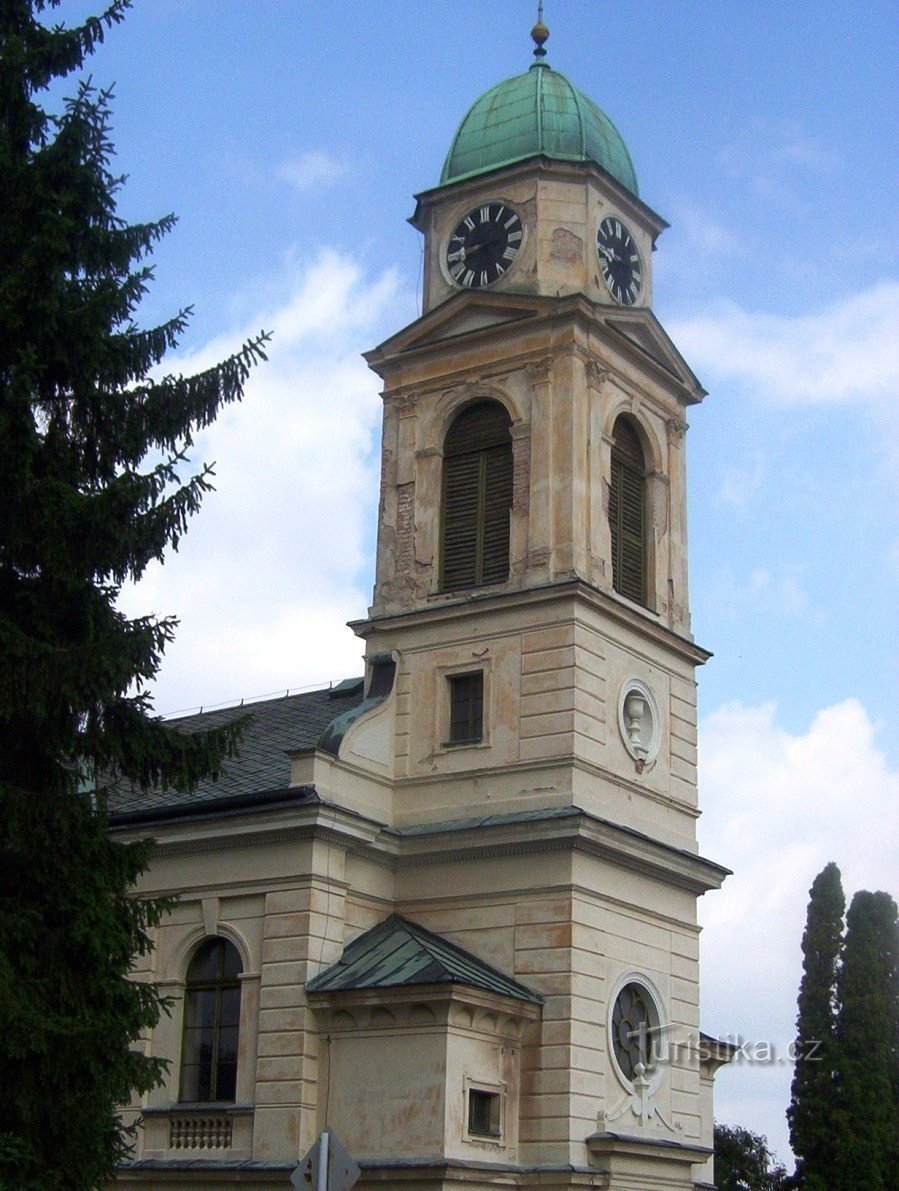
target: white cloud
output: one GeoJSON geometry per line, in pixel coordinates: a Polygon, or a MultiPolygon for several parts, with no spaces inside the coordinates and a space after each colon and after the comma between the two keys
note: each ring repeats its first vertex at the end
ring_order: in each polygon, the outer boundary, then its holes
{"type": "Polygon", "coordinates": [[[402,292],[393,272],[369,280],[353,262],[326,251],[307,271],[292,273],[279,303],[249,320],[245,333],[221,338],[167,366],[196,371],[221,359],[262,326],[274,331],[268,362],[253,371],[242,403],[224,409],[214,424],[198,436],[193,459],[216,462],[215,492],[209,494],[177,552],[151,568],[139,586],[123,594],[125,611],[177,614],[182,622],[155,686],[157,707],[162,713],[361,674],[362,645],[345,626],[346,620],[366,615],[372,580],[369,549],[375,530],[379,465],[380,385],[359,355],[411,311],[412,297],[402,292]]]}
{"type": "Polygon", "coordinates": [[[762,400],[776,404],[802,406],[845,403],[870,404],[884,407],[894,402],[899,380],[899,282],[886,281],[846,298],[819,313],[795,317],[748,312],[731,302],[719,301],[705,315],[673,321],[670,330],[675,341],[698,370],[716,382],[734,381],[762,400]]]}
{"type": "Polygon", "coordinates": [[[812,602],[803,583],[804,567],[800,564],[781,564],[773,569],[761,567],[747,572],[736,572],[731,565],[722,566],[712,576],[709,583],[709,602],[718,608],[720,617],[740,622],[749,614],[781,618],[800,618],[807,624],[821,625],[826,621],[828,613],[825,608],[812,602]]]}
{"type": "Polygon", "coordinates": [[[656,283],[659,293],[665,290],[682,294],[692,292],[699,285],[705,292],[716,277],[730,267],[735,258],[745,256],[747,250],[745,240],[740,238],[713,212],[696,203],[692,198],[680,197],[670,203],[673,215],[671,231],[666,238],[665,251],[654,264],[656,283]]]}
{"type": "MultiPolygon", "coordinates": [[[[700,732],[701,852],[735,870],[720,892],[707,895],[700,904],[702,922],[703,1028],[716,1034],[771,1042],[776,1058],[783,1058],[793,1036],[801,959],[800,945],[811,881],[830,859],[840,866],[847,901],[858,888],[895,890],[899,826],[899,772],[891,771],[877,741],[877,726],[855,698],[819,711],[806,732],[793,735],[778,725],[774,704],[753,708],[730,702],[702,721],[700,732]]],[[[762,1065],[742,1063],[720,1075],[715,1107],[718,1119],[745,1124],[765,1133],[783,1158],[789,1157],[785,1114],[793,1068],[785,1061],[762,1065]]]]}
{"type": "Polygon", "coordinates": [[[286,161],[282,162],[277,171],[278,177],[300,192],[315,188],[323,189],[350,172],[350,167],[347,161],[332,157],[320,151],[305,151],[286,161]]]}
{"type": "Polygon", "coordinates": [[[808,135],[797,122],[754,119],[747,124],[741,137],[721,149],[718,155],[719,164],[731,177],[749,185],[756,195],[780,206],[793,207],[799,204],[799,185],[806,187],[808,174],[821,178],[834,175],[840,171],[841,161],[831,147],[808,135]]]}
{"type": "Polygon", "coordinates": [[[689,246],[694,268],[697,251],[707,256],[731,255],[740,250],[740,240],[734,233],[712,215],[692,202],[682,201],[675,205],[674,218],[674,225],[676,232],[685,238],[689,246]]]}

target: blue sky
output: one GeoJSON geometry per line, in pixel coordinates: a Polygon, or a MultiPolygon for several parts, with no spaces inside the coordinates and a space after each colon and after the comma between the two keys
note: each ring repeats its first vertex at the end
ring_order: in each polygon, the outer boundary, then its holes
{"type": "MultiPolygon", "coordinates": [[[[899,270],[896,257],[896,10],[885,2],[546,0],[549,59],[615,120],[633,156],[643,198],[671,223],[654,258],[656,311],[710,393],[691,414],[688,440],[692,608],[696,640],[716,653],[701,673],[701,850],[736,870],[723,893],[704,899],[704,1027],[713,1032],[768,1039],[782,1053],[791,1036],[806,895],[815,873],[831,858],[841,864],[847,889],[896,886],[899,746],[895,640],[899,552],[899,270]]],[[[176,211],[180,224],[155,254],[157,280],[143,311],[147,323],[193,303],[195,315],[176,366],[201,367],[262,326],[276,331],[271,362],[254,377],[241,408],[228,410],[198,444],[198,457],[217,460],[218,486],[176,556],[125,597],[130,611],[178,612],[183,625],[157,683],[157,706],[166,712],[338,679],[359,670],[359,648],[343,623],[364,614],[370,595],[377,496],[378,387],[358,356],[416,315],[421,241],[407,222],[414,192],[434,186],[454,130],[469,105],[491,84],[528,66],[534,5],[516,0],[380,0],[311,4],[290,0],[143,0],[90,63],[97,84],[113,84],[117,167],[129,176],[119,210],[136,221],[176,211]]],[[[742,1064],[719,1077],[718,1116],[765,1132],[785,1155],[789,1065],[742,1064]]],[[[61,15],[92,10],[67,0],[61,15]]]]}

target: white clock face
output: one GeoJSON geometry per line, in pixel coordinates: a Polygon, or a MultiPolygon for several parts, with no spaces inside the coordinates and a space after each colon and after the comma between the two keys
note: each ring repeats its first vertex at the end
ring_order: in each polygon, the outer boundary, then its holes
{"type": "Polygon", "coordinates": [[[597,253],[603,277],[613,299],[623,305],[633,305],[641,293],[643,282],[643,270],[639,251],[632,235],[628,229],[617,217],[607,216],[601,221],[597,234],[597,253]]]}
{"type": "Polygon", "coordinates": [[[451,235],[445,250],[446,267],[453,282],[466,288],[481,288],[489,285],[501,278],[515,260],[522,244],[523,232],[520,218],[514,210],[500,201],[492,200],[469,211],[460,221],[451,235]]]}

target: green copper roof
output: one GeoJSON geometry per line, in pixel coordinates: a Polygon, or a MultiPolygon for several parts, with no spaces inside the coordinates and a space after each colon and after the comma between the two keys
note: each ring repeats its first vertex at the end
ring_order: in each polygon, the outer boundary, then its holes
{"type": "Polygon", "coordinates": [[[506,80],[489,89],[473,104],[459,126],[444,165],[440,181],[443,185],[538,155],[569,161],[591,161],[597,163],[634,195],[638,195],[638,186],[632,161],[620,134],[605,114],[561,73],[538,61],[525,73],[506,80]]]}
{"type": "Polygon", "coordinates": [[[433,984],[464,984],[532,1003],[542,1003],[541,995],[444,938],[398,915],[392,915],[346,945],[341,958],[307,982],[308,992],[325,992],[433,984]]]}

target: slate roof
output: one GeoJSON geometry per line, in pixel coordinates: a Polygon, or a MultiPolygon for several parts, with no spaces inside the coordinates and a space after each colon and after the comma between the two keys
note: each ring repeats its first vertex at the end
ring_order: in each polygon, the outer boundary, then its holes
{"type": "Polygon", "coordinates": [[[119,786],[109,796],[110,818],[113,825],[130,820],[161,817],[174,811],[180,814],[220,808],[223,800],[238,800],[287,789],[290,777],[289,751],[315,747],[331,721],[356,707],[362,700],[362,678],[343,682],[334,687],[203,712],[168,721],[170,725],[188,733],[218,727],[244,717],[249,719],[242,738],[239,756],[225,763],[217,781],[205,780],[190,794],[173,789],[143,791],[133,787],[119,786]]]}
{"type": "Polygon", "coordinates": [[[307,983],[308,992],[327,992],[435,984],[463,984],[532,1003],[542,1003],[542,996],[451,942],[398,915],[392,915],[348,944],[341,958],[307,983]]]}

